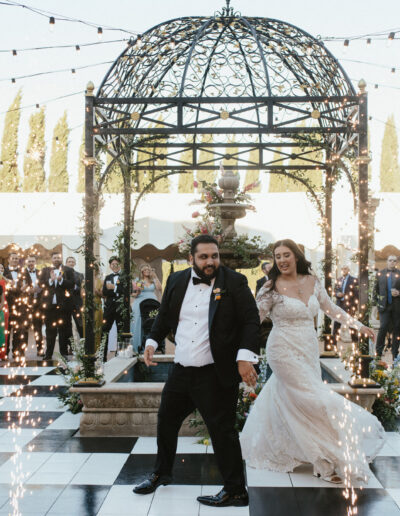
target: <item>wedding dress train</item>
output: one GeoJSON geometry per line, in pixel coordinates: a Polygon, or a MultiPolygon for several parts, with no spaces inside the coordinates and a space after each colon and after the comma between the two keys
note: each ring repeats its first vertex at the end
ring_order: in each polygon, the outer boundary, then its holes
{"type": "Polygon", "coordinates": [[[267,314],[273,320],[273,328],[268,339],[267,359],[273,373],[256,400],[251,410],[240,438],[243,455],[249,465],[256,468],[265,468],[280,472],[291,472],[298,466],[305,463],[312,463],[315,474],[319,474],[324,478],[336,473],[348,481],[368,481],[370,472],[368,462],[376,456],[385,439],[384,429],[375,416],[330,389],[329,384],[324,384],[321,378],[318,342],[313,320],[320,308],[332,319],[359,329],[362,325],[333,303],[320,283],[316,280],[314,291],[306,305],[299,299],[279,294],[275,291],[269,292],[265,285],[260,291],[257,300],[262,320],[267,314]]]}

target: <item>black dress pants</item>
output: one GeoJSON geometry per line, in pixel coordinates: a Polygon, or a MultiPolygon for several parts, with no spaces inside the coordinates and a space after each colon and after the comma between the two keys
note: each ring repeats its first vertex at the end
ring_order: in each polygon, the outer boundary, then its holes
{"type": "Polygon", "coordinates": [[[64,310],[58,305],[52,304],[46,312],[45,316],[46,332],[46,347],[45,360],[51,360],[53,355],[57,333],[59,337],[59,347],[61,355],[66,356],[68,355],[68,318],[71,319],[71,312],[64,310]]]}
{"type": "Polygon", "coordinates": [[[24,324],[24,318],[19,311],[17,316],[12,310],[10,310],[8,324],[7,354],[7,356],[11,348],[12,350],[12,354],[14,358],[25,355],[26,345],[24,348],[23,344],[26,343],[27,345],[27,333],[24,324]]]}
{"type": "Polygon", "coordinates": [[[393,331],[392,340],[392,344],[391,348],[393,359],[397,357],[399,349],[400,329],[400,311],[398,307],[394,307],[392,303],[386,307],[384,311],[379,311],[380,319],[380,326],[377,339],[376,352],[378,356],[381,356],[384,348],[386,335],[390,327],[393,331]]]}
{"type": "Polygon", "coordinates": [[[213,364],[201,367],[185,367],[175,363],[163,390],[158,416],[157,440],[158,450],[155,472],[164,477],[171,477],[176,451],[179,430],[185,418],[197,407],[210,433],[216,460],[224,481],[224,489],[231,494],[239,494],[246,490],[241,449],[238,434],[234,427],[235,423],[238,394],[238,383],[228,388],[220,383],[215,368],[213,364]]]}
{"type": "Polygon", "coordinates": [[[104,350],[104,362],[107,361],[108,345],[108,335],[113,325],[116,321],[118,334],[120,334],[123,330],[123,322],[121,314],[117,309],[116,303],[110,306],[105,306],[103,317],[104,322],[102,328],[102,339],[106,333],[107,334],[105,347],[104,350]]]}

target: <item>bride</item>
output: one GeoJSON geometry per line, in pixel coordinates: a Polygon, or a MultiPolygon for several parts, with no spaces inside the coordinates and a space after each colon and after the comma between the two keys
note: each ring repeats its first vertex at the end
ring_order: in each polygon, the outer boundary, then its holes
{"type": "Polygon", "coordinates": [[[256,295],[262,321],[267,315],[273,320],[273,328],[268,339],[267,358],[273,374],[259,395],[249,415],[241,436],[242,453],[249,466],[281,472],[291,472],[299,465],[309,463],[313,465],[314,474],[334,483],[359,481],[368,482],[369,474],[368,462],[375,457],[384,441],[384,429],[375,416],[333,391],[322,381],[319,359],[319,347],[313,321],[320,308],[331,318],[356,329],[374,339],[373,331],[354,319],[333,303],[319,281],[311,274],[310,265],[297,245],[291,239],[277,241],[274,246],[274,264],[269,274],[269,280],[256,295]]]}

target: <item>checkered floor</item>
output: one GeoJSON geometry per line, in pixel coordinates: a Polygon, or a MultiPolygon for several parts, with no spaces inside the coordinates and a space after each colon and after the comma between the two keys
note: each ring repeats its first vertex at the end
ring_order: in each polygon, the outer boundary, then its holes
{"type": "MultiPolygon", "coordinates": [[[[309,467],[298,468],[292,475],[247,469],[247,480],[250,498],[250,507],[217,509],[198,505],[196,498],[199,494],[215,494],[221,486],[221,479],[216,466],[212,448],[197,444],[195,438],[180,438],[174,476],[174,485],[159,488],[155,494],[143,496],[133,494],[132,485],[138,483],[152,468],[156,451],[156,438],[83,438],[78,435],[80,415],[69,414],[57,399],[57,392],[63,388],[62,378],[56,375],[54,367],[41,367],[34,360],[24,368],[0,367],[0,514],[87,516],[204,516],[209,515],[228,516],[342,516],[347,514],[347,505],[340,488],[313,477],[309,467]],[[17,499],[19,512],[15,512],[15,499],[10,493],[16,493],[19,481],[26,491],[17,499]]],[[[372,467],[373,475],[367,488],[358,491],[358,516],[400,516],[400,433],[387,433],[388,440],[372,467]]]]}

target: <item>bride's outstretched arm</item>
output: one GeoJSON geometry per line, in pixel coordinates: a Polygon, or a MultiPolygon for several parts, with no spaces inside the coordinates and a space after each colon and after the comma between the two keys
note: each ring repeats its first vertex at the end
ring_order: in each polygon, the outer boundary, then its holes
{"type": "Polygon", "coordinates": [[[338,321],[342,325],[346,327],[350,327],[356,329],[360,331],[363,326],[363,324],[342,309],[333,302],[324,288],[318,279],[316,279],[316,284],[315,289],[318,300],[321,308],[325,314],[333,320],[338,321]]]}

